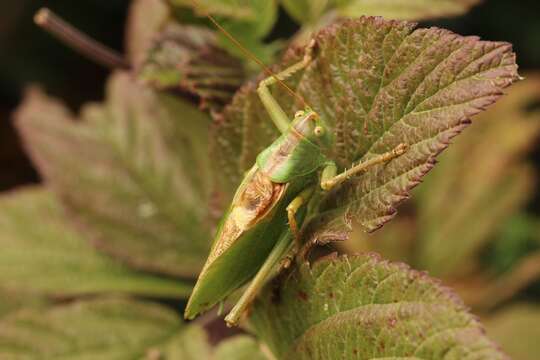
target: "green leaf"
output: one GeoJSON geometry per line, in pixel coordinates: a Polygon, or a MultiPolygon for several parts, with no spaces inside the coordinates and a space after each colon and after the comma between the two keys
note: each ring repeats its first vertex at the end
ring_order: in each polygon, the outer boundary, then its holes
{"type": "Polygon", "coordinates": [[[187,7],[193,9],[196,13],[204,15],[208,13],[215,16],[231,19],[237,23],[243,23],[250,24],[254,32],[254,36],[261,38],[268,34],[275,22],[277,15],[277,5],[275,0],[195,0],[169,0],[173,6],[187,7]]]}
{"type": "Polygon", "coordinates": [[[334,1],[330,0],[280,0],[283,6],[290,16],[294,18],[297,22],[304,23],[315,23],[322,17],[324,13],[329,11],[335,6],[334,1]]]}
{"type": "Polygon", "coordinates": [[[214,33],[202,27],[188,26],[171,23],[155,38],[138,73],[141,80],[159,89],[181,90],[200,97],[201,107],[216,110],[220,109],[231,100],[234,93],[243,83],[246,75],[241,62],[218,47],[218,40],[214,33]]]}
{"type": "Polygon", "coordinates": [[[474,5],[478,4],[481,0],[336,0],[338,11],[342,16],[355,17],[365,15],[373,15],[382,16],[388,18],[408,20],[423,20],[451,16],[455,16],[463,14],[474,5]]]}
{"type": "MultiPolygon", "coordinates": [[[[144,358],[146,354],[159,351],[169,345],[175,347],[182,343],[182,323],[173,311],[154,304],[125,300],[95,300],[76,302],[68,305],[53,307],[47,311],[24,310],[13,314],[0,321],[0,358],[8,360],[15,359],[41,359],[45,358],[94,359],[144,358]]],[[[197,339],[191,338],[193,344],[197,339]]]]}
{"type": "Polygon", "coordinates": [[[136,272],[98,252],[82,238],[80,234],[70,228],[64,219],[65,215],[52,193],[42,188],[28,188],[0,197],[0,245],[2,249],[0,253],[0,282],[4,299],[12,303],[16,300],[24,304],[22,293],[31,298],[38,294],[56,297],[112,292],[119,293],[131,293],[146,296],[169,297],[184,297],[189,295],[192,286],[185,283],[136,272]]]}
{"type": "Polygon", "coordinates": [[[455,16],[463,14],[473,6],[480,2],[480,0],[282,0],[282,4],[292,17],[298,21],[304,23],[315,23],[326,13],[333,11],[332,15],[340,17],[349,17],[353,18],[365,15],[378,16],[382,16],[389,19],[410,20],[424,20],[442,17],[455,16]]]}
{"type": "Polygon", "coordinates": [[[80,301],[61,306],[52,307],[46,311],[25,310],[14,313],[0,320],[0,356],[3,360],[22,359],[101,359],[105,360],[122,359],[171,359],[194,360],[205,359],[228,360],[243,358],[227,357],[235,352],[247,359],[264,359],[258,349],[254,340],[245,336],[233,338],[222,343],[214,354],[204,330],[196,325],[185,326],[175,312],[159,305],[148,302],[123,299],[99,299],[88,301],[80,301]]]}
{"type": "Polygon", "coordinates": [[[192,106],[172,96],[158,96],[147,89],[139,87],[127,74],[120,73],[113,76],[107,88],[107,101],[101,105],[96,104],[85,107],[79,121],[75,122],[72,116],[62,104],[35,90],[30,92],[17,114],[17,124],[29,152],[44,177],[60,197],[70,217],[98,248],[138,268],[179,276],[193,277],[198,273],[207,253],[210,236],[207,209],[209,198],[209,160],[207,154],[207,129],[210,119],[192,106]]]}
{"type": "MultiPolygon", "coordinates": [[[[242,45],[248,49],[264,62],[268,62],[272,60],[276,49],[274,45],[265,45],[263,41],[264,37],[267,36],[272,29],[277,19],[278,11],[277,1],[273,0],[199,0],[195,1],[189,0],[169,0],[173,6],[180,7],[187,7],[193,9],[195,13],[201,16],[208,14],[216,17],[218,22],[238,40],[242,45]]],[[[241,58],[245,58],[245,54],[225,36],[219,33],[219,44],[233,55],[241,58]]]]}
{"type": "Polygon", "coordinates": [[[488,335],[495,339],[510,356],[515,360],[536,360],[540,351],[540,344],[538,340],[540,337],[540,328],[538,325],[540,322],[540,305],[532,303],[518,303],[505,308],[486,321],[486,326],[488,335]]]}
{"type": "Polygon", "coordinates": [[[175,359],[190,360],[209,359],[222,360],[245,359],[264,359],[255,341],[247,336],[234,337],[221,343],[215,351],[211,348],[204,329],[196,325],[184,325],[176,312],[159,305],[148,302],[123,299],[99,299],[88,301],[80,301],[65,305],[52,307],[46,311],[24,310],[11,314],[0,321],[0,358],[8,360],[15,359],[104,359],[175,359]]]}
{"type": "Polygon", "coordinates": [[[45,307],[48,303],[47,299],[38,294],[33,293],[29,291],[14,291],[5,289],[2,284],[0,288],[0,320],[5,316],[17,310],[25,307],[28,308],[40,309],[45,307]]]}
{"type": "MultiPolygon", "coordinates": [[[[502,90],[518,78],[514,55],[509,44],[481,41],[476,37],[462,37],[445,30],[435,28],[414,30],[416,24],[402,21],[386,21],[381,18],[364,17],[356,20],[349,20],[326,28],[316,36],[318,50],[314,61],[305,72],[292,80],[293,86],[333,129],[335,144],[327,156],[336,161],[342,170],[354,163],[394,149],[400,143],[407,143],[411,148],[406,154],[383,166],[374,167],[364,174],[351,179],[325,199],[321,207],[322,215],[310,224],[305,233],[309,241],[318,242],[347,238],[354,224],[360,224],[365,231],[373,231],[395,216],[396,205],[408,197],[409,192],[434,165],[436,156],[447,147],[450,140],[469,124],[469,118],[481,111],[500,97],[502,90]]],[[[254,83],[241,89],[229,107],[216,120],[212,145],[216,169],[220,175],[216,180],[225,200],[229,199],[244,171],[252,165],[257,154],[275,138],[277,133],[257,97],[254,83]]],[[[273,90],[275,96],[289,115],[299,108],[285,91],[276,86],[273,90]]],[[[304,53],[292,48],[280,68],[297,61],[304,53]]]]}
{"type": "Polygon", "coordinates": [[[258,336],[268,344],[276,356],[281,359],[436,359],[506,359],[494,344],[485,337],[483,329],[475,317],[469,314],[463,304],[452,292],[424,274],[408,269],[405,265],[389,263],[374,255],[363,255],[352,257],[331,257],[320,260],[312,265],[304,263],[282,280],[278,287],[268,286],[255,305],[251,321],[258,336]]]}
{"type": "Polygon", "coordinates": [[[152,45],[153,40],[156,35],[165,24],[169,17],[169,10],[166,4],[163,0],[133,0],[131,3],[128,17],[126,35],[126,45],[128,56],[133,66],[138,67],[146,59],[146,55],[152,45]]]}
{"type": "Polygon", "coordinates": [[[213,360],[269,360],[261,351],[259,345],[252,337],[239,335],[241,336],[236,336],[223,342],[216,348],[213,360]]]}

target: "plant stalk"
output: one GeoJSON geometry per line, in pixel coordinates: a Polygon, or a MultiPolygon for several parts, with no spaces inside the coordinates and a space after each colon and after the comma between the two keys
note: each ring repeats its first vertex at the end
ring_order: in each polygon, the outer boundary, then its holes
{"type": "Polygon", "coordinates": [[[34,20],[36,24],[81,54],[108,68],[115,69],[120,68],[129,70],[130,66],[123,56],[112,49],[100,43],[78,30],[47,8],[42,8],[35,15],[34,20]]]}

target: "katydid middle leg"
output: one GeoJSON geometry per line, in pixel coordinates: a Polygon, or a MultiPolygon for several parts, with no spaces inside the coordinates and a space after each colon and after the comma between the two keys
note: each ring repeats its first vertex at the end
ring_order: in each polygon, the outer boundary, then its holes
{"type": "Polygon", "coordinates": [[[299,235],[299,230],[296,218],[296,214],[302,206],[306,204],[313,195],[315,191],[315,186],[310,186],[302,191],[298,196],[293,199],[286,209],[288,217],[289,224],[291,231],[294,236],[298,247],[299,235]]]}
{"type": "Polygon", "coordinates": [[[271,94],[269,87],[270,86],[279,81],[283,81],[290,77],[297,72],[307,67],[312,60],[312,54],[315,43],[314,39],[308,46],[303,60],[293,65],[273,76],[268,77],[260,82],[257,91],[260,98],[266,110],[274,123],[281,133],[284,133],[288,130],[290,122],[290,118],[271,94]]]}

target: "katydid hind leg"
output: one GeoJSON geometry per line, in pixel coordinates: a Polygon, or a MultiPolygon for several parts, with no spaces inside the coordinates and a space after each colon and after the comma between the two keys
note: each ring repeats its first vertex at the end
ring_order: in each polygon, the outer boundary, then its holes
{"type": "Polygon", "coordinates": [[[225,318],[226,323],[230,327],[236,326],[262,288],[270,277],[280,268],[280,264],[285,255],[291,250],[293,243],[291,240],[291,234],[289,230],[285,230],[281,235],[271,252],[263,264],[238,301],[230,312],[225,318]]]}

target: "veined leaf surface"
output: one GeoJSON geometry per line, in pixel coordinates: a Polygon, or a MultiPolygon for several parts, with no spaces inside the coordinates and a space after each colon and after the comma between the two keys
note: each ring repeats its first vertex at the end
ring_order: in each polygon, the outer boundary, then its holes
{"type": "Polygon", "coordinates": [[[211,227],[207,224],[208,176],[207,136],[208,118],[191,105],[173,97],[157,95],[137,85],[128,74],[115,74],[108,86],[106,104],[87,106],[82,112],[80,121],[75,121],[73,116],[61,103],[33,90],[17,113],[17,124],[32,158],[45,178],[60,197],[70,216],[88,238],[100,249],[138,268],[174,275],[192,277],[198,273],[207,253],[211,227]]]}
{"type": "Polygon", "coordinates": [[[76,296],[110,292],[135,294],[144,296],[167,297],[188,297],[192,286],[177,280],[167,279],[135,271],[97,251],[76,231],[71,228],[59,203],[51,192],[43,188],[27,188],[0,197],[0,245],[2,249],[0,256],[0,305],[18,302],[22,304],[33,301],[32,298],[47,297],[76,296]],[[29,301],[24,301],[25,296],[30,297],[29,301]]]}
{"type": "MultiPolygon", "coordinates": [[[[319,242],[346,238],[356,222],[366,231],[374,231],[395,215],[396,205],[408,197],[409,192],[434,165],[436,156],[447,147],[449,141],[469,124],[469,118],[485,109],[502,95],[502,90],[518,78],[514,55],[510,44],[481,41],[476,37],[463,37],[442,29],[415,29],[416,24],[402,21],[388,21],[375,17],[364,17],[333,25],[323,30],[316,36],[317,46],[315,60],[306,70],[291,81],[293,86],[333,129],[336,144],[328,155],[343,169],[358,161],[362,161],[391,150],[401,143],[406,143],[411,148],[406,154],[385,165],[372,168],[362,175],[355,177],[327,196],[321,207],[322,214],[310,224],[305,233],[308,239],[319,242]]],[[[212,145],[218,177],[217,182],[226,202],[238,184],[244,171],[252,165],[256,155],[278,135],[255,92],[255,85],[251,84],[239,91],[232,103],[216,121],[212,145]]],[[[279,102],[291,116],[298,107],[287,93],[277,86],[273,91],[279,102]]],[[[303,54],[302,49],[291,49],[283,62],[282,67],[299,60],[303,54]]]]}
{"type": "MultiPolygon", "coordinates": [[[[425,270],[435,276],[454,280],[467,278],[484,270],[486,263],[486,254],[482,252],[493,240],[507,236],[506,242],[518,246],[519,239],[504,231],[505,226],[514,231],[528,225],[520,221],[510,224],[514,215],[527,204],[534,189],[536,174],[526,156],[540,136],[540,111],[529,109],[530,105],[540,101],[540,76],[526,73],[526,78],[510,88],[507,95],[487,111],[474,118],[473,124],[453,142],[448,151],[441,155],[437,167],[425,177],[422,185],[415,189],[408,216],[400,216],[382,230],[372,235],[358,233],[355,240],[343,244],[348,252],[375,251],[384,257],[404,261],[415,268],[425,270]]],[[[475,298],[484,292],[475,287],[467,295],[460,293],[466,299],[475,298]]],[[[500,249],[501,256],[512,257],[506,249],[500,249]]],[[[497,282],[490,273],[489,288],[497,282]]],[[[528,233],[537,233],[536,226],[531,224],[534,228],[528,233]]],[[[490,295],[485,300],[492,301],[494,297],[490,295]]]]}
{"type": "Polygon", "coordinates": [[[506,359],[494,343],[487,339],[481,326],[475,317],[469,314],[463,304],[452,292],[424,274],[408,269],[405,265],[389,263],[374,255],[362,255],[351,257],[334,257],[322,259],[311,265],[305,263],[299,266],[279,283],[279,287],[268,286],[255,304],[251,320],[257,335],[270,346],[276,356],[281,359],[309,360],[326,359],[430,359],[465,359],[485,360],[506,359]]]}

